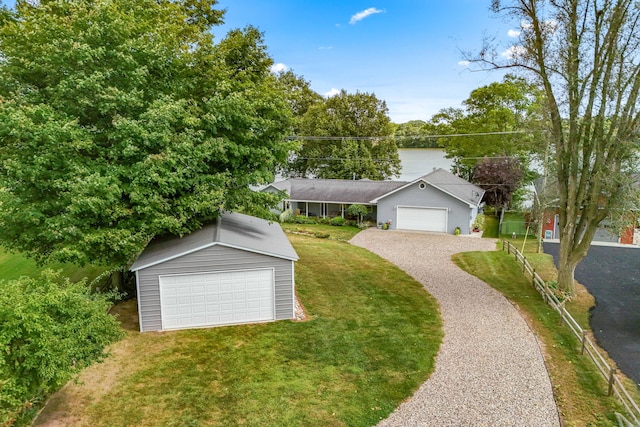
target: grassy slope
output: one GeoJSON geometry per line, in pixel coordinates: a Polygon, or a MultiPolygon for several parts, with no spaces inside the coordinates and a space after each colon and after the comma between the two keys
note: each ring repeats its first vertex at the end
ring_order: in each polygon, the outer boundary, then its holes
{"type": "MultiPolygon", "coordinates": [[[[585,356],[579,355],[580,345],[568,328],[564,326],[559,315],[544,302],[524,275],[520,266],[504,252],[472,252],[455,255],[454,261],[462,268],[486,282],[502,293],[511,301],[518,306],[534,329],[545,350],[546,361],[550,374],[557,404],[567,426],[589,426],[614,425],[614,411],[621,411],[616,399],[606,396],[607,386],[591,361],[585,356]]],[[[573,301],[569,302],[567,307],[584,327],[588,325],[588,309],[592,300],[583,292],[573,301]]],[[[551,257],[543,254],[525,254],[532,264],[543,278],[549,279],[555,271],[551,257]]]]}
{"type": "Polygon", "coordinates": [[[296,281],[298,293],[310,316],[306,322],[283,321],[271,323],[160,333],[129,333],[129,337],[114,347],[114,356],[83,379],[86,384],[73,394],[69,385],[57,403],[50,403],[40,419],[42,423],[55,419],[55,410],[67,405],[77,424],[94,426],[205,425],[370,426],[387,416],[424,381],[432,370],[442,337],[442,326],[436,303],[419,284],[392,265],[365,250],[334,240],[290,235],[300,259],[296,266],[296,281]],[[105,368],[109,374],[99,374],[105,368]]]}

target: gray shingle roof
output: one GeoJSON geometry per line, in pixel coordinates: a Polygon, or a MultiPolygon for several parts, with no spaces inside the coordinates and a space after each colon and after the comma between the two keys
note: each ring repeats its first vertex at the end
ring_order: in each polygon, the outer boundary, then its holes
{"type": "Polygon", "coordinates": [[[483,189],[443,169],[439,168],[430,173],[410,182],[402,181],[343,180],[331,179],[315,179],[293,178],[273,183],[269,186],[287,192],[289,200],[316,202],[330,202],[350,204],[376,204],[379,199],[417,182],[423,181],[452,196],[471,205],[477,206],[480,202],[484,193],[483,189]]]}
{"type": "Polygon", "coordinates": [[[432,172],[418,179],[418,180],[422,180],[447,193],[455,197],[472,205],[477,206],[480,202],[485,191],[481,188],[443,169],[439,168],[432,172]]]}
{"type": "Polygon", "coordinates": [[[298,256],[281,228],[279,224],[239,213],[223,213],[216,223],[210,224],[183,237],[171,236],[153,239],[130,268],[131,272],[140,270],[217,244],[290,260],[297,260],[298,256]]]}
{"type": "Polygon", "coordinates": [[[274,187],[284,191],[289,195],[289,199],[299,201],[329,202],[351,204],[369,204],[373,200],[381,196],[405,185],[407,182],[392,181],[350,180],[326,179],[313,179],[293,178],[271,184],[274,187]]]}

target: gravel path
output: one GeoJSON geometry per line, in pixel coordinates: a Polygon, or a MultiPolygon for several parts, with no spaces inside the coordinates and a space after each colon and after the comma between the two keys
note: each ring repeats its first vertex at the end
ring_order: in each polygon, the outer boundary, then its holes
{"type": "Polygon", "coordinates": [[[358,234],[351,240],[352,244],[363,247],[391,261],[416,279],[438,300],[444,322],[445,335],[437,358],[435,371],[413,396],[398,407],[380,426],[561,426],[548,375],[538,342],[518,311],[499,293],[481,281],[458,268],[450,259],[452,254],[466,251],[495,250],[495,241],[469,237],[369,229],[358,234]]]}

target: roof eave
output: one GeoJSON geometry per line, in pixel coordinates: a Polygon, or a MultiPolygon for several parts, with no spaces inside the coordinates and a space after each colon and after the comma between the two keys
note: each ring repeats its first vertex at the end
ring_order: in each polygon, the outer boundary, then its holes
{"type": "Polygon", "coordinates": [[[212,247],[217,245],[231,248],[253,253],[270,256],[277,258],[293,261],[298,261],[299,257],[293,257],[285,255],[256,250],[255,249],[219,242],[213,242],[182,253],[171,256],[134,268],[130,268],[130,271],[135,272],[160,264],[191,254],[198,251],[212,247]]]}

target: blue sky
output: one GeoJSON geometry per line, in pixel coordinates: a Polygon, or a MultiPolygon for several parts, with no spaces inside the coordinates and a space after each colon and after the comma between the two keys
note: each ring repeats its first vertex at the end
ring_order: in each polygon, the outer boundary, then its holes
{"type": "MultiPolygon", "coordinates": [[[[459,107],[473,89],[501,80],[504,73],[499,72],[471,71],[461,63],[464,51],[479,51],[484,36],[494,37],[503,42],[506,48],[513,40],[515,26],[489,12],[490,0],[219,0],[218,7],[227,9],[224,25],[212,30],[219,41],[229,29],[253,25],[263,32],[268,51],[276,64],[290,69],[310,82],[313,90],[324,95],[343,89],[351,93],[358,91],[372,93],[386,101],[392,121],[402,123],[416,119],[427,120],[442,108],[459,107]]],[[[16,1],[4,0],[4,4],[13,6],[16,1]]]]}
{"type": "Polygon", "coordinates": [[[312,89],[324,95],[336,90],[369,92],[386,101],[391,119],[397,124],[416,119],[427,120],[441,109],[447,107],[458,107],[473,89],[502,79],[503,72],[471,71],[460,63],[463,59],[462,51],[479,51],[484,36],[495,37],[506,45],[515,40],[513,30],[517,27],[489,12],[490,0],[390,0],[386,1],[334,0],[219,0],[219,6],[227,9],[224,26],[213,30],[218,38],[231,28],[240,28],[252,24],[264,32],[265,42],[274,61],[310,81],[312,89]]]}

